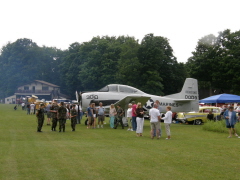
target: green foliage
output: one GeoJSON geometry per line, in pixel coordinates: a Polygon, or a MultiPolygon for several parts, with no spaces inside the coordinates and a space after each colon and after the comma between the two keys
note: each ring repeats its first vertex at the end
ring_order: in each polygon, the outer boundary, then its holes
{"type": "MultiPolygon", "coordinates": [[[[228,133],[228,128],[226,128],[226,125],[225,120],[220,120],[222,121],[215,121],[217,122],[211,121],[206,121],[208,122],[204,124],[203,127],[204,130],[223,133],[228,133]]],[[[234,126],[236,126],[236,129],[240,129],[240,124],[238,123],[234,126]]]]}
{"type": "Polygon", "coordinates": [[[1,74],[0,79],[0,93],[1,91],[0,98],[3,98],[13,94],[18,87],[31,82],[34,80],[44,80],[53,83],[57,84],[58,70],[58,61],[55,61],[54,58],[59,56],[59,51],[55,48],[44,47],[40,48],[37,44],[28,39],[19,39],[13,43],[9,43],[5,46],[2,49],[0,57],[0,70],[1,74]]]}
{"type": "Polygon", "coordinates": [[[240,66],[239,64],[240,56],[239,52],[240,44],[240,31],[238,31],[231,33],[229,29],[219,33],[218,37],[211,35],[206,36],[200,39],[196,47],[196,49],[193,53],[192,52],[193,56],[189,58],[186,65],[190,76],[196,78],[200,81],[204,81],[203,85],[206,86],[207,84],[210,88],[212,87],[216,89],[227,89],[232,92],[230,93],[239,94],[240,84],[238,83],[240,79],[240,74],[239,70],[240,66]]]}

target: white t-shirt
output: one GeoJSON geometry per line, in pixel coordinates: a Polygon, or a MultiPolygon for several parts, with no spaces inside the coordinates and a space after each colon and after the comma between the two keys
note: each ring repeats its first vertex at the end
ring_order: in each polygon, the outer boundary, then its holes
{"type": "Polygon", "coordinates": [[[162,118],[164,121],[164,123],[172,123],[172,112],[171,111],[167,111],[165,115],[166,116],[162,118]]]}
{"type": "Polygon", "coordinates": [[[228,111],[229,120],[228,118],[229,122],[230,125],[231,123],[232,119],[231,121],[232,113],[231,111],[228,111]]]}
{"type": "Polygon", "coordinates": [[[127,113],[127,117],[132,117],[132,108],[128,108],[127,113]]]}
{"type": "Polygon", "coordinates": [[[32,109],[34,109],[35,105],[36,104],[31,104],[30,107],[32,109]]]}
{"type": "Polygon", "coordinates": [[[154,108],[151,108],[153,109],[150,109],[149,113],[150,117],[150,122],[158,122],[158,116],[160,116],[160,113],[158,109],[154,108]]]}

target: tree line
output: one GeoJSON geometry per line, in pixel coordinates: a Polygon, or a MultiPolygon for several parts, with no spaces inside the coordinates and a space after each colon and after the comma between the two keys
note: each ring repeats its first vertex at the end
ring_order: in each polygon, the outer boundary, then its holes
{"type": "Polygon", "coordinates": [[[0,57],[0,98],[4,98],[13,94],[18,87],[36,80],[43,80],[61,86],[61,92],[75,99],[75,91],[82,91],[97,90],[110,83],[131,85],[147,93],[159,95],[165,95],[175,93],[181,90],[185,78],[189,77],[198,78],[200,87],[229,88],[235,93],[239,92],[238,83],[238,66],[240,66],[238,62],[240,54],[239,50],[240,36],[239,31],[231,33],[229,29],[219,33],[219,36],[209,35],[202,38],[198,41],[196,48],[186,63],[179,63],[173,54],[173,50],[167,38],[150,34],[145,35],[141,43],[133,37],[125,36],[121,36],[117,37],[113,36],[93,37],[90,41],[81,43],[77,42],[71,44],[67,50],[63,50],[53,47],[39,46],[30,39],[19,39],[2,47],[0,57]]]}

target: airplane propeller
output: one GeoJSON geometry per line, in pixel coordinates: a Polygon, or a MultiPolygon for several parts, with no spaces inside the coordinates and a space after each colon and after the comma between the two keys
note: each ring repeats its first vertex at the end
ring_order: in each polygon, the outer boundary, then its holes
{"type": "Polygon", "coordinates": [[[80,90],[79,95],[79,99],[81,107],[82,107],[82,92],[80,90]]]}
{"type": "Polygon", "coordinates": [[[79,94],[76,90],[76,99],[79,105],[81,105],[82,108],[82,92],[80,90],[79,94]]]}

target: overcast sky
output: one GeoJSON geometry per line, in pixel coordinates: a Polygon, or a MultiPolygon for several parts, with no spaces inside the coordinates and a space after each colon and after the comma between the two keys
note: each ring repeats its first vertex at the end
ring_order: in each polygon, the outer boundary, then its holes
{"type": "Polygon", "coordinates": [[[152,33],[156,36],[162,36],[168,38],[171,46],[174,50],[174,54],[179,62],[186,62],[191,53],[195,48],[199,39],[206,35],[211,34],[218,35],[218,32],[230,28],[232,32],[240,30],[240,1],[238,0],[0,0],[0,48],[9,42],[13,42],[20,38],[27,38],[31,39],[39,45],[51,46],[63,49],[67,49],[71,43],[89,41],[96,36],[115,36],[126,35],[133,36],[141,42],[142,38],[147,34],[152,33]]]}

